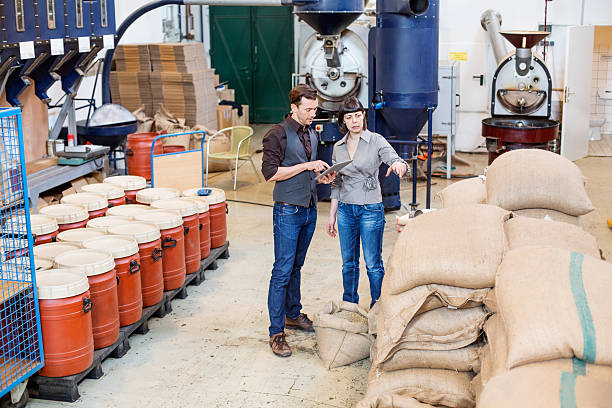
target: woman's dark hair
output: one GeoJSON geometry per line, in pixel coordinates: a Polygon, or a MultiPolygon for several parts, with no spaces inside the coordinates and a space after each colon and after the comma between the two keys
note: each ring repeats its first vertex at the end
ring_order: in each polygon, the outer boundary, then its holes
{"type": "Polygon", "coordinates": [[[300,84],[291,89],[289,95],[290,103],[295,105],[299,107],[302,101],[302,97],[311,100],[317,100],[317,93],[313,88],[306,84],[300,84]]]}
{"type": "Polygon", "coordinates": [[[367,115],[365,110],[359,99],[354,96],[351,96],[344,99],[339,111],[338,126],[341,133],[346,134],[348,131],[344,121],[344,116],[347,114],[353,113],[361,111],[364,115],[364,120],[363,127],[364,131],[367,127],[367,115]]]}

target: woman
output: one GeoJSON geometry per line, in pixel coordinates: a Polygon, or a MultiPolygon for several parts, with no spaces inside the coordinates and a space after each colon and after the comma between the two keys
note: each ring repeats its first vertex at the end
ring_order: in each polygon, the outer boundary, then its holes
{"type": "Polygon", "coordinates": [[[355,303],[359,301],[358,291],[360,247],[360,239],[362,242],[365,262],[370,285],[371,307],[379,299],[384,272],[382,257],[382,242],[385,220],[380,184],[378,180],[379,168],[382,162],[389,166],[386,176],[394,172],[401,178],[408,170],[406,162],[401,159],[383,136],[366,129],[366,111],[356,97],[348,97],[344,101],[339,113],[338,127],[346,135],[335,144],[332,159],[333,163],[354,160],[340,171],[332,184],[331,207],[327,231],[332,238],[339,232],[343,265],[342,270],[344,291],[343,296],[344,301],[355,303]],[[337,217],[338,231],[335,226],[337,217]]]}

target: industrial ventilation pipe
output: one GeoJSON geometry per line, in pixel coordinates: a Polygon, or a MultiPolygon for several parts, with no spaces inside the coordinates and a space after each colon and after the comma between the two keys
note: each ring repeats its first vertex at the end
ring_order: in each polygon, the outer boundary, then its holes
{"type": "Polygon", "coordinates": [[[488,34],[491,45],[493,49],[496,61],[499,64],[505,57],[508,53],[504,40],[500,33],[502,22],[502,18],[500,14],[494,10],[490,9],[484,12],[481,16],[481,26],[488,34]]]}

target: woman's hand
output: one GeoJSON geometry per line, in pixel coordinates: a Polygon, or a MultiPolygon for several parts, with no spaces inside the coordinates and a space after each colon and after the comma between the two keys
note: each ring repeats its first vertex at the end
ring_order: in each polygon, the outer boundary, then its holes
{"type": "Polygon", "coordinates": [[[337,231],[335,226],[336,222],[336,216],[331,214],[328,221],[326,230],[329,236],[333,238],[337,236],[337,231]]]}
{"type": "Polygon", "coordinates": [[[400,178],[403,177],[407,170],[407,165],[403,162],[399,161],[395,161],[389,168],[386,174],[387,177],[393,172],[397,174],[400,178]]]}

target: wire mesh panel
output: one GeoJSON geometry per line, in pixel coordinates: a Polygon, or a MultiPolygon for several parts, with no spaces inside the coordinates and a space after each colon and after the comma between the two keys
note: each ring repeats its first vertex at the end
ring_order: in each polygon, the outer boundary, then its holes
{"type": "Polygon", "coordinates": [[[32,246],[33,240],[31,232],[22,136],[21,112],[19,108],[0,109],[0,277],[1,288],[0,298],[0,396],[5,394],[42,367],[43,363],[42,341],[32,246]]]}

